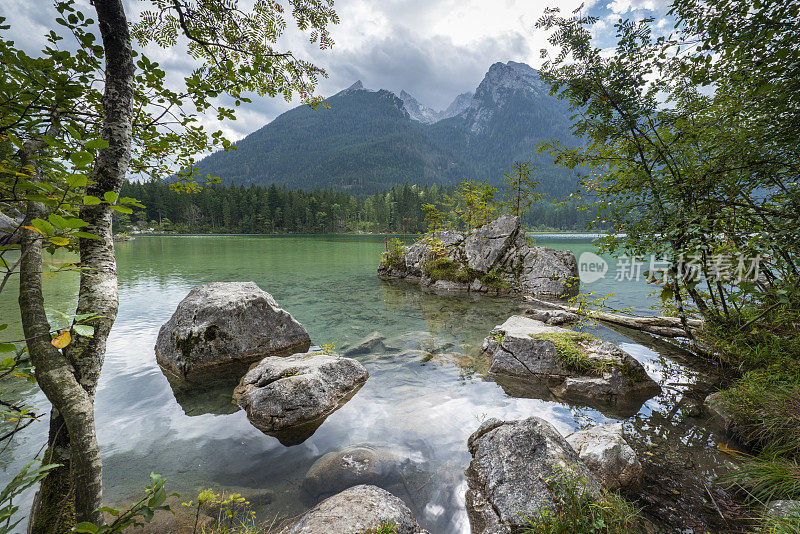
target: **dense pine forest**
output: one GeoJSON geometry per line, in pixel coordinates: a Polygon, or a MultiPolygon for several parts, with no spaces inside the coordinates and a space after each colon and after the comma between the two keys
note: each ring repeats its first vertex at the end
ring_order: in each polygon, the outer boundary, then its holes
{"type": "MultiPolygon", "coordinates": [[[[188,233],[422,233],[427,226],[423,204],[442,205],[452,197],[454,187],[399,185],[373,195],[360,197],[338,191],[317,189],[309,191],[294,190],[274,185],[268,187],[212,184],[195,193],[176,192],[165,182],[128,182],[122,187],[121,196],[136,198],[146,207],[129,214],[115,213],[115,231],[128,232],[133,226],[167,232],[188,233]]],[[[569,230],[584,231],[596,214],[595,210],[583,210],[573,204],[563,205],[539,201],[525,217],[526,225],[535,230],[569,230]]]]}

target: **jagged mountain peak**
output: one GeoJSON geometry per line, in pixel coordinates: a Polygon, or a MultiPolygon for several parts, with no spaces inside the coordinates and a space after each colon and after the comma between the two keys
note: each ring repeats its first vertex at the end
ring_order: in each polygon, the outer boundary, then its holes
{"type": "Polygon", "coordinates": [[[440,120],[452,117],[458,115],[466,110],[469,106],[473,97],[473,92],[465,92],[456,96],[454,100],[451,103],[444,111],[440,112],[440,120]]]}
{"type": "Polygon", "coordinates": [[[358,80],[350,86],[344,90],[339,93],[344,93],[348,93],[346,92],[365,90],[365,88],[361,80],[358,80]]]}
{"type": "Polygon", "coordinates": [[[412,119],[427,124],[431,124],[439,120],[438,113],[433,109],[423,105],[410,94],[404,90],[401,90],[399,97],[403,102],[404,107],[412,119]]]}
{"type": "Polygon", "coordinates": [[[535,92],[539,93],[545,89],[538,72],[527,64],[510,61],[505,64],[500,62],[493,64],[489,69],[483,80],[476,90],[475,96],[477,100],[484,100],[488,98],[498,103],[499,93],[511,90],[519,90],[535,92]]]}

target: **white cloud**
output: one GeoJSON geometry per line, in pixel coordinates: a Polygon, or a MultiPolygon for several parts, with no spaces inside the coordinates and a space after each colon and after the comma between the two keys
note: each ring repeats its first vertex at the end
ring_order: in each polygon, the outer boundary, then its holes
{"type": "MultiPolygon", "coordinates": [[[[359,79],[369,88],[384,88],[395,91],[407,90],[425,104],[441,110],[459,93],[474,90],[492,63],[511,60],[525,62],[535,67],[540,64],[539,50],[547,45],[545,33],[535,28],[535,23],[552,0],[380,0],[338,0],[335,6],[342,22],[331,29],[336,45],[330,50],[318,50],[289,20],[287,31],[280,44],[326,69],[331,77],[320,82],[318,93],[329,96],[359,79]]],[[[0,16],[6,16],[11,24],[10,34],[31,53],[42,46],[44,33],[54,25],[55,11],[47,0],[1,0],[0,16]]],[[[239,139],[299,103],[279,99],[262,98],[240,109],[237,121],[220,124],[212,117],[204,117],[204,123],[210,127],[221,127],[231,138],[239,139]]],[[[153,48],[146,51],[149,56],[158,61],[177,84],[194,63],[177,48],[166,50],[153,48]]],[[[128,0],[128,13],[132,19],[150,5],[146,0],[128,0]]],[[[632,9],[639,4],[664,0],[614,0],[615,9],[632,9]]],[[[558,3],[565,14],[580,6],[580,0],[558,3]]],[[[93,10],[87,0],[77,0],[86,13],[93,10]]]]}

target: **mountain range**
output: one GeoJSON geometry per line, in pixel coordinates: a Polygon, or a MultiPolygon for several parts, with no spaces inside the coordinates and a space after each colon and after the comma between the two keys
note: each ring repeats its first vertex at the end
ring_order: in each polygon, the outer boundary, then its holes
{"type": "Polygon", "coordinates": [[[542,182],[539,190],[552,195],[562,195],[574,189],[575,177],[569,170],[554,167],[550,156],[535,153],[539,142],[555,139],[568,145],[576,142],[569,129],[569,112],[566,103],[552,97],[534,69],[522,62],[497,63],[492,65],[475,91],[459,94],[445,110],[437,111],[422,104],[404,90],[397,95],[389,90],[367,90],[360,81],[326,99],[327,106],[318,106],[315,111],[305,105],[287,111],[268,124],[237,142],[235,151],[217,152],[198,162],[196,170],[218,176],[226,183],[270,185],[274,183],[292,188],[333,188],[359,194],[371,193],[404,182],[420,184],[455,184],[466,178],[500,183],[515,160],[533,160],[537,166],[536,179],[542,182]]]}

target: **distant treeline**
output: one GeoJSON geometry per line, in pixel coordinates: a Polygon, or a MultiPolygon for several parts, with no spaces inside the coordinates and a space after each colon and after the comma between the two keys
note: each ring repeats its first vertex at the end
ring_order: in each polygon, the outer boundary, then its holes
{"type": "MultiPolygon", "coordinates": [[[[274,185],[267,187],[253,185],[245,186],[215,184],[203,187],[201,191],[192,193],[174,191],[165,182],[129,182],[123,186],[121,196],[133,197],[145,205],[144,209],[135,208],[133,215],[115,214],[115,231],[126,231],[133,225],[169,232],[186,233],[418,233],[427,230],[422,204],[443,204],[453,195],[453,187],[398,185],[386,191],[363,197],[331,190],[294,190],[274,185]]],[[[525,217],[525,224],[534,229],[585,230],[595,214],[594,210],[581,210],[573,205],[557,205],[540,201],[525,217]]]]}

